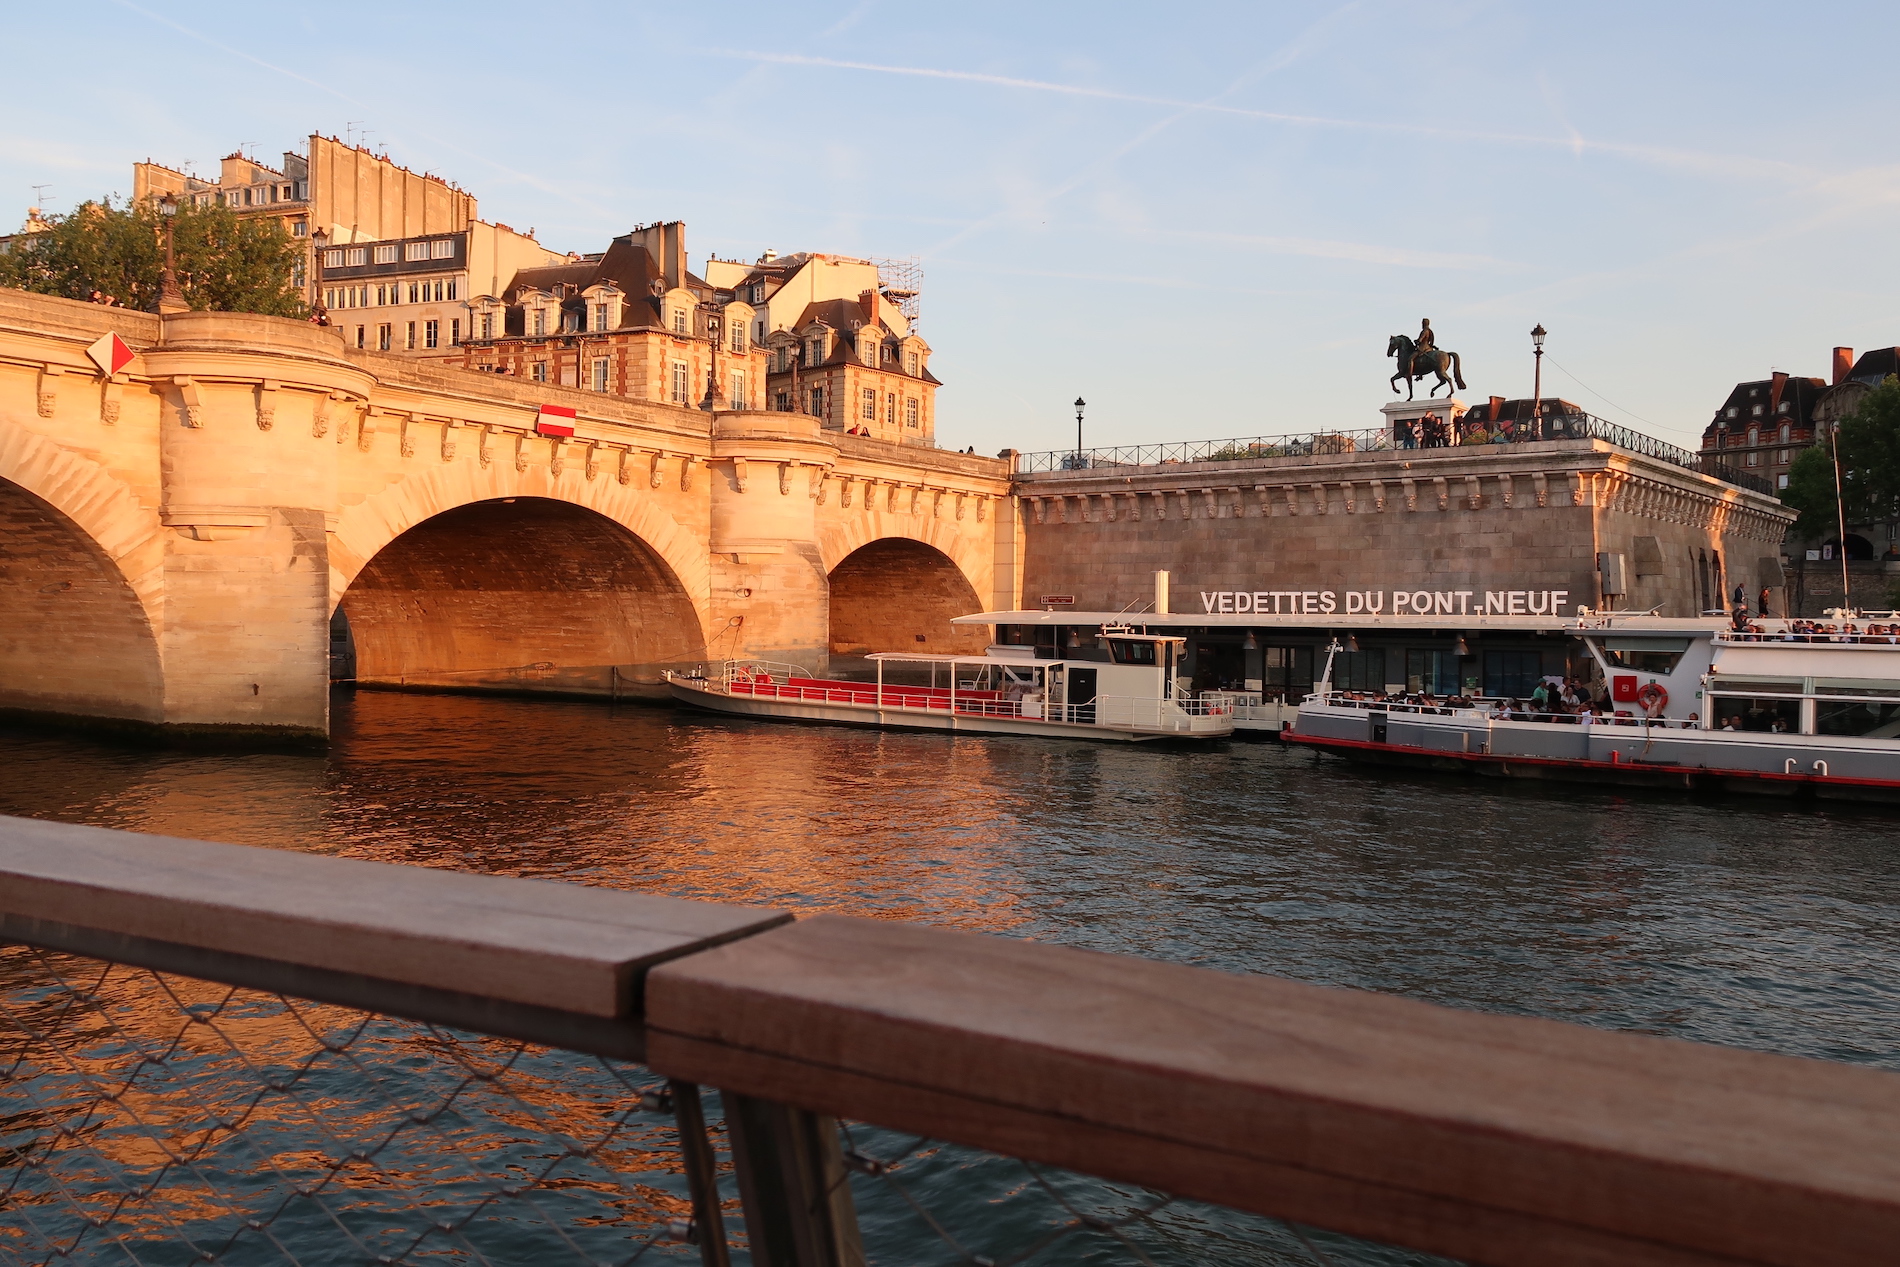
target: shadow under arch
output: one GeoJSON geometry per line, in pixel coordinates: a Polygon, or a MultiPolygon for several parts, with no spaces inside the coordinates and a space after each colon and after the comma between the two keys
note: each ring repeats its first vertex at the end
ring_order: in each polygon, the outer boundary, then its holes
{"type": "Polygon", "coordinates": [[[85,529],[46,500],[12,481],[0,478],[0,711],[159,725],[164,720],[164,680],[158,642],[144,605],[121,569],[85,529]]]}
{"type": "Polygon", "coordinates": [[[909,537],[886,537],[863,544],[840,561],[829,574],[830,650],[834,656],[860,656],[877,651],[906,651],[939,654],[981,655],[991,633],[986,626],[953,626],[952,618],[983,611],[979,595],[955,562],[944,552],[909,537]]]}
{"type": "Polygon", "coordinates": [[[436,514],[396,536],[362,567],[339,602],[354,653],[354,677],[359,684],[481,691],[520,691],[592,695],[660,695],[660,669],[690,666],[703,660],[706,651],[698,615],[677,575],[652,547],[612,519],[574,503],[541,497],[508,497],[468,503],[436,514]]]}

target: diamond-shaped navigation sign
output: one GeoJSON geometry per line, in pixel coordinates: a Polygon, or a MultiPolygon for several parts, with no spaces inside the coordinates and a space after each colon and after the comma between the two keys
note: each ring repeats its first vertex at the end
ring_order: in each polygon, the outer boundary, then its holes
{"type": "Polygon", "coordinates": [[[116,333],[106,333],[87,348],[88,356],[108,375],[114,375],[124,369],[136,355],[116,333]]]}

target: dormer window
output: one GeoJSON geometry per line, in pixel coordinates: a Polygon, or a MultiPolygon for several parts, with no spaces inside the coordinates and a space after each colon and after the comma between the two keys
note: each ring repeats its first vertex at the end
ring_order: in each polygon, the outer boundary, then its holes
{"type": "Polygon", "coordinates": [[[684,308],[674,308],[672,317],[673,329],[674,333],[684,335],[688,333],[688,314],[684,308]]]}
{"type": "Polygon", "coordinates": [[[547,332],[547,315],[545,307],[537,305],[533,310],[532,325],[532,334],[538,336],[544,336],[547,332]]]}
{"type": "Polygon", "coordinates": [[[1748,445],[1753,446],[1760,443],[1760,432],[1758,428],[1752,427],[1748,429],[1747,438],[1748,445]]]}
{"type": "Polygon", "coordinates": [[[730,351],[736,354],[742,354],[746,352],[747,333],[745,322],[736,320],[731,323],[730,336],[730,351]]]}
{"type": "Polygon", "coordinates": [[[1784,423],[1780,426],[1779,433],[1779,439],[1781,443],[1789,443],[1791,436],[1791,428],[1789,424],[1784,423]]]}
{"type": "Polygon", "coordinates": [[[919,376],[920,360],[918,353],[912,351],[907,354],[906,361],[907,373],[913,377],[919,376]]]}
{"type": "Polygon", "coordinates": [[[1730,419],[1736,419],[1739,415],[1739,409],[1736,407],[1730,407],[1727,411],[1726,416],[1730,419]]]}
{"type": "Polygon", "coordinates": [[[866,365],[874,367],[878,364],[878,346],[876,342],[871,340],[866,340],[863,346],[863,360],[866,365]]]}

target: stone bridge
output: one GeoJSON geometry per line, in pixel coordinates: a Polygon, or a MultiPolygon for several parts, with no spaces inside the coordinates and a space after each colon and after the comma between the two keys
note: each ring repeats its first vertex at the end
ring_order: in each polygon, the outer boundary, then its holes
{"type": "Polygon", "coordinates": [[[1022,548],[1006,462],[825,432],[804,415],[696,410],[439,367],[345,347],[337,331],[280,319],[204,312],[161,317],[0,290],[0,709],[146,730],[319,737],[327,733],[332,650],[349,649],[359,682],[445,687],[652,693],[661,668],[749,655],[823,668],[833,653],[980,648],[983,634],[949,626],[950,616],[1019,605],[1022,548]],[[86,348],[114,332],[137,354],[118,375],[104,375],[86,348]],[[543,404],[574,409],[571,437],[544,433],[543,404]]]}

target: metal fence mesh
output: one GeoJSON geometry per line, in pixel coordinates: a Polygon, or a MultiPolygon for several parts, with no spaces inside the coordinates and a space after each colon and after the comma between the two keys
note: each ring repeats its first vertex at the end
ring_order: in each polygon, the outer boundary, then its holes
{"type": "MultiPolygon", "coordinates": [[[[667,1082],[643,1066],[24,946],[0,947],[0,1264],[517,1264],[698,1263],[691,1197],[667,1082]]],[[[838,1127],[868,1263],[881,1267],[1004,1267],[1019,1264],[1421,1264],[1439,1261],[986,1152],[846,1121],[838,1127]]],[[[731,1156],[716,1092],[703,1097],[733,1263],[749,1264],[731,1156]]]]}

